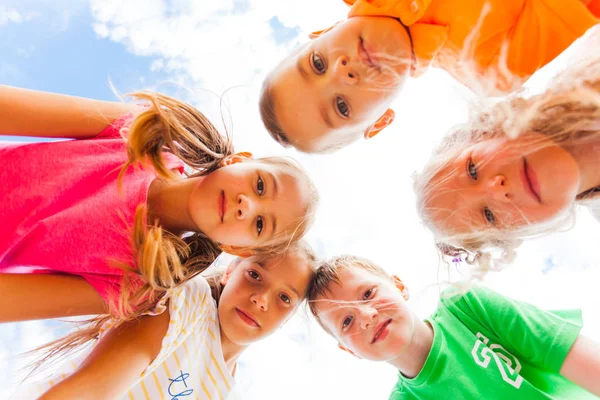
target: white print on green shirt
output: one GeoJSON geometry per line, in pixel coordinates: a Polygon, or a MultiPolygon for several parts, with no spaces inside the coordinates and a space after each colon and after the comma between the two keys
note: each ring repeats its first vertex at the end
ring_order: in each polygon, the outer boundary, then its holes
{"type": "Polygon", "coordinates": [[[476,336],[480,340],[476,340],[471,353],[476,363],[482,367],[487,369],[492,358],[494,359],[503,379],[508,383],[518,389],[519,389],[522,383],[523,379],[519,374],[521,367],[520,361],[499,344],[489,344],[489,339],[482,334],[478,332],[476,336]]]}

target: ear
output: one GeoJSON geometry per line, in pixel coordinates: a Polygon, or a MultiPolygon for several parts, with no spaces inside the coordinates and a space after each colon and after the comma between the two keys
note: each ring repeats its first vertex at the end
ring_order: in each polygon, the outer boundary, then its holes
{"type": "Polygon", "coordinates": [[[229,280],[233,271],[237,268],[241,261],[240,257],[233,260],[229,264],[225,270],[225,271],[220,280],[220,283],[225,286],[229,280]]]}
{"type": "Polygon", "coordinates": [[[395,275],[392,275],[392,280],[395,285],[401,292],[403,296],[407,301],[410,298],[408,290],[400,278],[395,275]]]}
{"type": "Polygon", "coordinates": [[[335,28],[335,27],[344,22],[345,21],[338,21],[329,27],[325,29],[321,30],[315,31],[309,34],[309,39],[315,39],[324,34],[335,28]]]}
{"type": "Polygon", "coordinates": [[[233,246],[225,245],[219,245],[222,251],[223,251],[229,254],[237,256],[242,258],[246,258],[251,257],[254,253],[253,251],[249,249],[245,249],[233,246]]]}
{"type": "Polygon", "coordinates": [[[228,156],[221,160],[220,165],[222,167],[238,163],[252,158],[253,157],[252,153],[248,152],[240,152],[228,156]]]}
{"type": "Polygon", "coordinates": [[[361,357],[356,354],[351,350],[343,346],[342,344],[338,343],[338,348],[360,359],[362,359],[362,357],[361,357]]]}
{"type": "Polygon", "coordinates": [[[391,109],[387,109],[383,115],[370,127],[365,131],[364,136],[366,140],[373,137],[388,126],[394,121],[395,117],[395,112],[391,109]]]}

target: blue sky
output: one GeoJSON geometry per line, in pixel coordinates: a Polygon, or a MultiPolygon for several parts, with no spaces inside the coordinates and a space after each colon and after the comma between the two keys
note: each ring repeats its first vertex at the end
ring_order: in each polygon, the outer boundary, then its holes
{"type": "MultiPolygon", "coordinates": [[[[422,167],[433,146],[450,127],[467,117],[466,92],[443,72],[433,70],[408,83],[402,96],[392,105],[398,115],[394,125],[369,142],[362,141],[328,157],[310,156],[279,148],[265,133],[257,113],[258,90],[265,75],[310,32],[324,28],[343,18],[347,9],[341,0],[212,0],[2,0],[0,8],[0,83],[34,89],[114,101],[109,79],[120,93],[158,86],[161,91],[187,97],[218,125],[223,111],[219,96],[228,88],[233,88],[223,99],[237,151],[251,150],[255,155],[287,155],[298,159],[312,176],[322,196],[317,219],[307,239],[325,257],[349,252],[372,259],[390,272],[400,276],[411,289],[413,307],[425,318],[437,303],[437,283],[446,279],[434,249],[432,237],[416,217],[411,174],[422,167]],[[184,85],[185,91],[164,81],[184,85]]],[[[269,339],[251,347],[241,362],[240,375],[246,383],[244,400],[278,399],[284,389],[291,400],[310,398],[386,398],[397,372],[386,365],[364,362],[339,351],[332,340],[304,317],[295,319],[269,339]]],[[[595,289],[600,278],[600,255],[597,251],[598,224],[582,209],[575,229],[530,241],[521,248],[515,265],[499,274],[490,274],[486,284],[507,295],[547,308],[583,307],[587,333],[600,338],[600,292],[595,289]]],[[[17,382],[11,374],[24,361],[10,357],[56,337],[61,323],[37,322],[0,325],[0,399],[8,398],[17,382]]],[[[542,87],[552,74],[545,72],[532,87],[542,87]]],[[[556,71],[564,65],[564,60],[547,71],[556,71]]]]}

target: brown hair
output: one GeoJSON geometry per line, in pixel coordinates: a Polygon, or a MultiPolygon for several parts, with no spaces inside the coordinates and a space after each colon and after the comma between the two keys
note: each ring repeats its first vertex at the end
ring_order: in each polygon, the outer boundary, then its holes
{"type": "MultiPolygon", "coordinates": [[[[42,353],[40,358],[28,366],[30,369],[28,376],[30,376],[37,370],[45,364],[49,362],[57,361],[61,358],[66,356],[91,341],[98,338],[103,327],[108,322],[113,321],[112,329],[132,320],[132,318],[125,319],[118,317],[114,317],[109,314],[105,314],[83,321],[77,322],[78,329],[70,334],[41,346],[29,352],[29,354],[42,353]]],[[[316,255],[308,243],[303,240],[299,240],[287,246],[281,253],[261,253],[254,256],[260,261],[275,257],[282,257],[287,253],[291,252],[302,257],[308,262],[313,274],[311,281],[314,279],[314,274],[316,262],[316,255]]],[[[220,281],[223,273],[223,269],[218,267],[211,273],[203,275],[210,287],[212,297],[218,305],[224,287],[220,281]]],[[[236,257],[231,262],[232,264],[241,262],[241,257],[236,257]]],[[[308,298],[308,286],[307,292],[303,294],[303,298],[308,298]]],[[[138,317],[142,315],[140,313],[136,313],[138,317]]]]}
{"type": "MultiPolygon", "coordinates": [[[[447,261],[452,258],[460,257],[474,266],[475,277],[480,277],[491,269],[498,269],[514,259],[517,248],[524,239],[560,229],[568,229],[574,222],[574,206],[547,222],[505,230],[485,229],[474,233],[460,234],[441,232],[436,226],[431,215],[432,211],[427,205],[430,198],[436,194],[439,184],[450,176],[441,173],[462,151],[475,144],[498,137],[514,138],[523,132],[539,133],[562,145],[598,140],[600,133],[600,58],[593,54],[590,59],[582,61],[555,77],[544,93],[527,98],[518,94],[492,105],[485,105],[472,114],[468,123],[457,127],[444,138],[421,173],[415,176],[414,185],[417,201],[417,208],[423,223],[433,231],[442,257],[447,261]]],[[[586,194],[581,194],[573,201],[583,199],[586,194]]]]}
{"type": "Polygon", "coordinates": [[[370,260],[356,256],[350,255],[340,255],[332,258],[320,264],[316,271],[314,278],[308,290],[308,299],[309,309],[319,324],[326,332],[331,333],[323,324],[319,317],[316,304],[317,297],[327,297],[332,283],[341,284],[340,277],[340,272],[344,269],[350,270],[355,269],[361,269],[366,271],[385,280],[391,280],[390,275],[382,268],[370,260]]]}

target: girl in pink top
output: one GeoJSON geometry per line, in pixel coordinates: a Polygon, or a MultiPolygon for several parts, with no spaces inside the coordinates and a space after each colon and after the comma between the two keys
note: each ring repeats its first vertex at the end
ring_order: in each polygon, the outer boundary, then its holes
{"type": "Polygon", "coordinates": [[[100,313],[110,310],[122,317],[132,317],[147,311],[165,291],[186,281],[201,272],[223,251],[243,256],[279,248],[302,236],[310,224],[317,198],[313,184],[296,162],[276,157],[253,160],[248,153],[233,154],[232,144],[194,107],[157,93],[143,92],[134,94],[146,107],[100,101],[0,86],[0,134],[76,139],[56,142],[28,143],[0,142],[0,215],[2,222],[0,233],[0,322],[100,313]]]}

